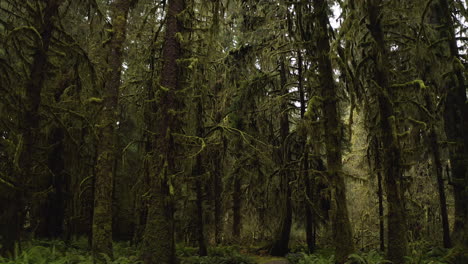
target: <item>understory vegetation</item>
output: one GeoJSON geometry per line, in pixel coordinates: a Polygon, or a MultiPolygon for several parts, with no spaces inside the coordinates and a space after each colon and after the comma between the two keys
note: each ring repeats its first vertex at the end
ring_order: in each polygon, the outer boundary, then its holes
{"type": "MultiPolygon", "coordinates": [[[[198,248],[184,246],[180,243],[177,247],[177,254],[181,264],[265,264],[277,261],[287,261],[291,264],[336,264],[333,250],[327,249],[319,249],[313,254],[305,253],[303,247],[292,248],[290,252],[283,258],[274,257],[263,254],[261,247],[223,246],[210,248],[207,256],[198,256],[198,248]]],[[[33,240],[23,244],[23,250],[15,250],[15,255],[10,258],[0,257],[0,264],[90,264],[94,262],[87,239],[82,238],[66,244],[63,240],[33,240]]],[[[411,245],[411,255],[406,257],[406,264],[453,264],[462,263],[468,252],[459,252],[460,249],[447,249],[440,247],[435,247],[428,242],[421,241],[411,245]]],[[[105,255],[106,263],[111,264],[140,264],[138,248],[126,242],[119,242],[114,244],[114,260],[105,255]]],[[[392,262],[385,259],[384,254],[375,250],[351,254],[345,264],[389,264],[392,262]]]]}

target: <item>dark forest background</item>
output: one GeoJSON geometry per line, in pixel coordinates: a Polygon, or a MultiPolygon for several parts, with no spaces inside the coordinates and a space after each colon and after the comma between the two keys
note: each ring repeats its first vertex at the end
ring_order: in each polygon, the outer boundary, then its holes
{"type": "Polygon", "coordinates": [[[468,263],[468,181],[467,26],[468,10],[464,0],[329,0],[170,0],[166,1],[134,0],[0,0],[0,255],[5,263],[51,263],[57,247],[72,249],[81,241],[84,259],[66,255],[62,263],[195,263],[251,263],[247,255],[287,256],[291,263],[380,263],[386,258],[394,263],[468,263]],[[223,248],[240,260],[221,260],[223,248]],[[317,257],[329,248],[331,258],[317,257]]]}

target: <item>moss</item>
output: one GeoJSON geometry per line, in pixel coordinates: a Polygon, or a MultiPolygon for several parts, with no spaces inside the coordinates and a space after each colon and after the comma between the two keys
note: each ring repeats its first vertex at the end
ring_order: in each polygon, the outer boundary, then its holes
{"type": "Polygon", "coordinates": [[[320,105],[324,101],[322,97],[318,96],[313,96],[309,101],[308,103],[307,110],[305,114],[305,116],[306,118],[311,116],[311,114],[314,108],[320,105]]]}
{"type": "Polygon", "coordinates": [[[175,35],[176,40],[180,43],[183,43],[184,42],[184,38],[182,34],[183,33],[177,32],[175,35]]]}
{"type": "Polygon", "coordinates": [[[465,69],[465,68],[462,62],[458,58],[454,57],[453,62],[453,66],[455,71],[464,71],[465,69]]]}
{"type": "Polygon", "coordinates": [[[86,102],[87,103],[100,104],[104,101],[102,100],[104,99],[95,97],[91,97],[87,99],[86,102]]]}
{"type": "Polygon", "coordinates": [[[427,87],[424,82],[424,81],[418,79],[406,83],[398,84],[394,84],[390,87],[395,88],[402,88],[413,87],[417,87],[421,89],[426,89],[427,87]]]}

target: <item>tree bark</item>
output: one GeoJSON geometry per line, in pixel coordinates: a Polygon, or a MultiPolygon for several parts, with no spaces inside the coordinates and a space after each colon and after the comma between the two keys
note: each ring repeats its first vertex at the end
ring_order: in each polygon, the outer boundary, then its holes
{"type": "MultiPolygon", "coordinates": [[[[202,153],[199,153],[196,158],[195,162],[195,166],[192,175],[196,178],[195,182],[196,196],[197,214],[196,218],[197,228],[197,236],[199,251],[199,256],[207,256],[207,247],[204,232],[204,226],[203,195],[203,182],[204,172],[202,158],[202,153]]],[[[197,94],[197,101],[196,132],[197,137],[202,138],[204,135],[203,112],[203,107],[201,98],[201,94],[197,94]]]]}
{"type": "Polygon", "coordinates": [[[287,139],[289,135],[289,123],[288,100],[287,96],[289,92],[287,86],[287,82],[286,69],[284,61],[283,59],[280,63],[280,85],[282,101],[281,105],[280,128],[280,159],[282,167],[280,174],[281,179],[280,184],[281,184],[280,188],[284,191],[284,212],[282,215],[282,221],[280,227],[278,236],[273,245],[269,253],[274,256],[283,256],[287,254],[289,250],[289,242],[292,223],[292,208],[290,178],[290,172],[287,165],[290,160],[290,153],[287,142],[287,139]]]}
{"type": "Polygon", "coordinates": [[[466,93],[465,78],[461,64],[459,60],[459,54],[455,36],[454,22],[452,20],[452,14],[448,0],[439,0],[436,6],[439,14],[439,20],[443,27],[439,27],[442,36],[446,38],[450,53],[449,63],[452,63],[452,69],[454,76],[446,87],[445,114],[445,131],[449,142],[453,142],[449,148],[449,155],[451,164],[450,168],[453,181],[453,188],[455,207],[455,217],[453,235],[454,244],[468,248],[468,161],[468,104],[466,104],[467,93],[466,93]]]}
{"type": "Polygon", "coordinates": [[[158,101],[160,105],[153,104],[153,119],[149,121],[148,128],[155,133],[152,140],[152,149],[151,158],[152,166],[150,172],[150,195],[148,203],[148,212],[145,233],[143,238],[141,258],[145,264],[174,264],[178,262],[175,252],[174,204],[173,200],[174,188],[172,184],[172,178],[179,170],[175,157],[181,148],[174,140],[174,133],[182,134],[181,121],[176,112],[181,110],[183,106],[179,94],[181,89],[180,80],[181,70],[178,63],[182,53],[179,41],[176,35],[182,32],[183,27],[177,16],[185,9],[185,0],[169,0],[168,5],[166,29],[162,53],[162,61],[163,61],[158,98],[150,98],[158,101]]]}
{"type": "MultiPolygon", "coordinates": [[[[379,140],[376,136],[373,136],[369,147],[372,152],[373,158],[373,170],[377,177],[377,189],[378,205],[379,227],[379,246],[381,251],[385,253],[385,234],[384,215],[383,182],[381,170],[380,146],[379,140]]],[[[372,165],[370,154],[369,157],[369,169],[372,165]]]]}
{"type": "Polygon", "coordinates": [[[383,147],[382,166],[387,197],[388,205],[388,226],[387,257],[396,264],[403,263],[408,249],[406,218],[406,214],[404,204],[404,192],[401,185],[402,178],[401,157],[401,150],[397,134],[396,119],[392,103],[389,97],[389,69],[386,63],[388,60],[388,56],[385,44],[384,35],[381,23],[382,15],[381,7],[383,4],[381,0],[367,0],[367,11],[369,18],[369,28],[371,35],[375,42],[373,48],[373,59],[375,64],[374,75],[374,79],[376,83],[376,91],[380,120],[379,126],[380,130],[379,142],[381,142],[383,147]]]}
{"type": "MultiPolygon", "coordinates": [[[[215,242],[218,246],[222,241],[223,226],[222,215],[223,210],[222,205],[222,199],[223,187],[222,183],[223,169],[223,164],[224,155],[226,150],[225,145],[224,135],[222,131],[220,133],[220,139],[222,142],[222,147],[216,148],[214,152],[213,163],[213,172],[214,178],[213,182],[214,186],[214,222],[215,242]]],[[[214,92],[216,95],[213,111],[217,111],[215,115],[215,124],[221,124],[222,120],[222,114],[220,110],[222,105],[220,93],[222,88],[221,83],[217,82],[214,86],[214,92]]],[[[219,1],[216,1],[215,5],[219,9],[219,1]]],[[[218,14],[217,10],[215,13],[218,14]]]]}
{"type": "Polygon", "coordinates": [[[240,176],[236,173],[236,175],[234,175],[233,191],[232,195],[233,205],[232,211],[233,209],[233,236],[235,239],[239,239],[241,234],[241,220],[242,222],[241,208],[242,204],[241,187],[242,184],[240,176]]]}
{"type": "Polygon", "coordinates": [[[102,105],[102,109],[98,117],[98,134],[99,142],[97,148],[97,159],[95,172],[94,191],[94,202],[92,232],[92,244],[93,258],[95,263],[106,263],[105,255],[113,259],[112,238],[112,208],[113,186],[113,177],[115,169],[115,136],[118,106],[118,101],[122,67],[124,42],[126,38],[127,17],[131,5],[130,0],[120,0],[112,3],[111,7],[112,31],[111,39],[108,44],[109,52],[107,56],[107,61],[106,76],[103,92],[102,105]]]}
{"type": "Polygon", "coordinates": [[[327,2],[324,0],[313,0],[314,13],[316,17],[317,33],[318,70],[319,74],[319,81],[321,88],[321,95],[323,99],[323,107],[325,135],[325,144],[328,174],[332,189],[332,199],[334,206],[332,206],[332,219],[333,237],[336,261],[342,263],[346,260],[347,256],[352,253],[354,249],[352,237],[352,232],[348,214],[345,184],[342,172],[342,146],[341,142],[342,138],[341,125],[337,101],[337,89],[334,82],[333,73],[330,57],[330,43],[328,29],[327,2]]]}
{"type": "MultiPolygon", "coordinates": [[[[429,120],[430,125],[428,133],[428,138],[431,151],[432,155],[432,159],[434,164],[438,188],[439,200],[441,213],[443,234],[443,246],[446,248],[450,248],[452,245],[450,235],[447,207],[445,190],[445,186],[443,178],[443,168],[441,160],[441,156],[440,152],[438,136],[436,132],[436,127],[434,124],[434,120],[429,120]]],[[[433,114],[435,113],[434,105],[430,96],[426,90],[425,96],[426,106],[429,112],[433,114]]]]}
{"type": "MultiPolygon", "coordinates": [[[[307,140],[308,135],[306,131],[302,131],[303,135],[301,135],[301,144],[303,149],[302,158],[302,173],[304,178],[305,194],[305,202],[304,202],[306,221],[305,225],[306,231],[306,239],[308,250],[310,254],[314,252],[316,247],[316,239],[314,229],[315,226],[314,219],[310,202],[314,200],[312,196],[313,192],[313,181],[311,181],[309,173],[309,152],[307,140]]],[[[300,104],[300,112],[301,120],[305,123],[306,104],[306,100],[305,89],[303,85],[303,68],[302,55],[300,50],[297,51],[298,65],[298,85],[300,104]]]]}

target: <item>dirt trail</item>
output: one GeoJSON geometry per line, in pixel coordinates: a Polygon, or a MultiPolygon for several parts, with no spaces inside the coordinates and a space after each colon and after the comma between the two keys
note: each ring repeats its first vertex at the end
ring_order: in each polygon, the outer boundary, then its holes
{"type": "Polygon", "coordinates": [[[271,261],[263,263],[264,264],[288,264],[290,263],[286,260],[274,260],[272,261],[271,261]]]}

